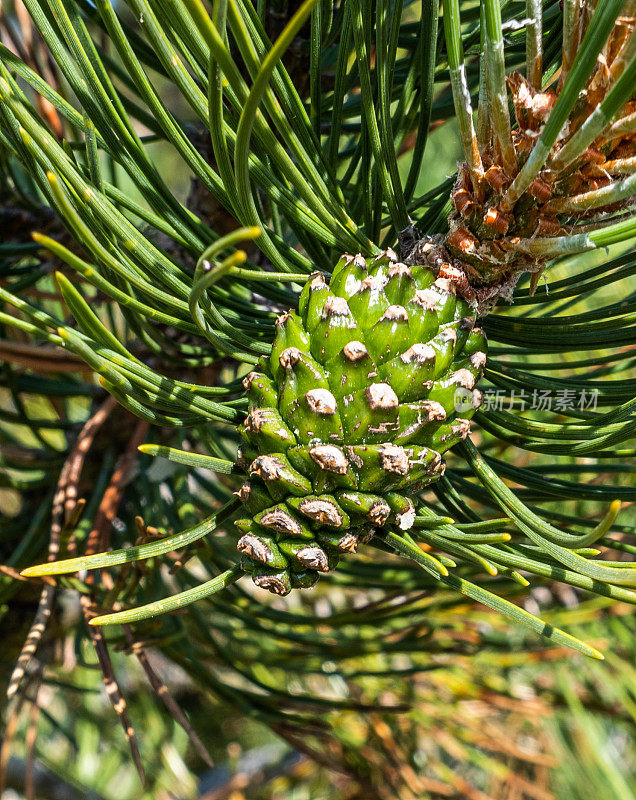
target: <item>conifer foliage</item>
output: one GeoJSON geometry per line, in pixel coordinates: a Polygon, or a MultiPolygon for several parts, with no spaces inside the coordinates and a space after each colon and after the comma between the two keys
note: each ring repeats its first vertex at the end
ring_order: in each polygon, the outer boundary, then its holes
{"type": "MultiPolygon", "coordinates": [[[[540,617],[528,598],[536,587],[569,592],[574,605],[595,594],[609,605],[636,603],[634,500],[634,387],[636,184],[636,5],[633,0],[547,0],[284,2],[177,0],[16,0],[0,25],[0,294],[3,486],[22,495],[0,538],[0,597],[21,640],[7,683],[10,697],[24,692],[50,658],[43,645],[69,634],[48,625],[61,590],[77,597],[89,636],[139,769],[143,768],[111,661],[108,625],[138,655],[148,641],[215,696],[258,717],[298,747],[311,718],[287,687],[287,667],[305,680],[302,698],[308,709],[375,707],[373,702],[329,698],[308,679],[322,662],[337,666],[357,654],[380,660],[342,673],[400,674],[390,655],[398,636],[416,671],[442,644],[421,642],[421,626],[448,609],[469,628],[485,607],[553,642],[599,659],[599,649],[540,617]],[[463,153],[455,174],[430,187],[431,142],[440,127],[463,153]],[[15,617],[19,599],[37,585],[32,619],[15,617]],[[173,186],[175,162],[194,182],[186,199],[173,186]]],[[[166,704],[201,753],[206,750],[169,694],[166,704]]]]}

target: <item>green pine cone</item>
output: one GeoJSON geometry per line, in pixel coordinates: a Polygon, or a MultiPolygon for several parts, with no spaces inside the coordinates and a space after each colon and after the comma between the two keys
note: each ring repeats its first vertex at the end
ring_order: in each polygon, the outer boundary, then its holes
{"type": "Polygon", "coordinates": [[[442,475],[445,467],[441,454],[468,435],[469,420],[481,401],[481,393],[474,388],[485,364],[486,339],[469,304],[455,295],[453,283],[423,266],[407,267],[390,249],[373,260],[345,255],[338,262],[329,283],[321,273],[311,275],[300,296],[299,316],[291,311],[280,316],[270,358],[261,360],[261,371],[249,373],[244,382],[249,398],[249,414],[239,429],[244,442],[241,457],[251,476],[238,493],[249,517],[236,521],[242,535],[238,543],[243,567],[252,573],[255,584],[284,595],[294,586],[307,587],[336,565],[340,553],[353,551],[385,526],[411,527],[416,513],[409,497],[442,475]]]}

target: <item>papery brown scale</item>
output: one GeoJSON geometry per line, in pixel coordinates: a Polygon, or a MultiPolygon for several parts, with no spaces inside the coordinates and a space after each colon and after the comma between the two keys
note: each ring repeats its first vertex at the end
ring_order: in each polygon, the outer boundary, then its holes
{"type": "Polygon", "coordinates": [[[536,234],[540,236],[556,236],[562,233],[563,231],[561,224],[556,220],[552,218],[542,216],[539,217],[536,234]]]}
{"type": "Polygon", "coordinates": [[[453,247],[462,252],[468,253],[475,249],[479,246],[479,241],[476,236],[471,233],[467,228],[457,228],[449,234],[447,241],[449,246],[453,247]]]}
{"type": "Polygon", "coordinates": [[[453,202],[456,209],[465,219],[469,217],[476,211],[476,205],[472,196],[466,189],[459,189],[453,196],[453,202]]]}
{"type": "Polygon", "coordinates": [[[510,182],[501,166],[494,164],[487,169],[484,178],[497,194],[501,194],[508,186],[510,182]]]}
{"type": "Polygon", "coordinates": [[[540,202],[543,203],[551,198],[553,191],[553,186],[541,177],[537,177],[532,182],[528,188],[528,193],[540,202]]]}
{"type": "Polygon", "coordinates": [[[588,162],[599,165],[599,164],[603,164],[606,158],[603,152],[596,147],[590,146],[586,150],[582,157],[581,157],[584,162],[588,162]]]}
{"type": "Polygon", "coordinates": [[[488,209],[483,220],[485,225],[489,227],[501,235],[505,235],[508,230],[512,218],[495,207],[488,209]]]}

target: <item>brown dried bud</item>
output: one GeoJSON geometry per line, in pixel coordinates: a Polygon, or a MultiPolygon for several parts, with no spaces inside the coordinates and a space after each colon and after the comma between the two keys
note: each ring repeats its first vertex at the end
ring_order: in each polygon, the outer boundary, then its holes
{"type": "Polygon", "coordinates": [[[275,480],[281,477],[284,466],[280,459],[270,455],[261,455],[254,460],[250,467],[250,474],[256,475],[262,479],[267,481],[271,480],[275,480]]]}
{"type": "Polygon", "coordinates": [[[337,474],[346,474],[348,466],[348,461],[343,451],[334,445],[316,445],[310,449],[309,453],[314,462],[323,470],[337,474]]]}
{"type": "Polygon", "coordinates": [[[505,235],[509,227],[511,221],[510,217],[502,212],[498,208],[490,207],[486,213],[483,220],[484,224],[492,229],[501,235],[505,235]]]}
{"type": "Polygon", "coordinates": [[[422,290],[417,290],[413,298],[409,302],[415,303],[422,308],[426,310],[435,310],[438,297],[436,293],[429,289],[424,289],[422,290]]]}
{"type": "Polygon", "coordinates": [[[438,280],[443,279],[449,283],[451,287],[451,291],[454,293],[456,288],[459,288],[463,290],[469,286],[465,273],[461,270],[447,263],[443,263],[439,266],[438,275],[438,279],[434,285],[439,285],[438,280]]]}
{"type": "Polygon", "coordinates": [[[336,545],[339,550],[343,552],[350,552],[354,553],[357,551],[358,543],[358,538],[355,534],[348,532],[338,541],[336,545]]]}
{"type": "Polygon", "coordinates": [[[346,359],[351,362],[356,362],[368,355],[368,351],[365,345],[361,342],[356,340],[352,340],[343,347],[343,353],[346,359]]]}
{"type": "Polygon", "coordinates": [[[250,389],[252,382],[258,375],[258,372],[252,371],[242,379],[242,384],[246,391],[250,389]]]}
{"type": "Polygon", "coordinates": [[[462,441],[467,437],[470,432],[470,421],[465,419],[457,418],[451,427],[451,430],[454,435],[459,435],[462,441]]]}
{"type": "Polygon", "coordinates": [[[455,345],[457,338],[457,332],[455,328],[445,328],[441,333],[441,337],[444,342],[451,342],[455,345]]]}
{"type": "Polygon", "coordinates": [[[446,277],[442,275],[438,275],[438,276],[432,285],[440,292],[454,295],[456,292],[456,287],[454,282],[450,277],[446,277]]]}
{"type": "Polygon", "coordinates": [[[265,527],[274,529],[281,533],[293,536],[299,536],[303,533],[300,524],[288,513],[281,509],[275,509],[262,515],[258,521],[259,524],[265,527]]]}
{"type": "Polygon", "coordinates": [[[403,363],[408,364],[414,363],[421,364],[435,359],[435,350],[430,345],[422,343],[415,343],[407,350],[401,354],[400,358],[403,363]]]}
{"type": "Polygon", "coordinates": [[[303,548],[296,553],[296,558],[304,567],[316,570],[323,573],[329,571],[328,558],[324,550],[320,547],[316,545],[314,546],[308,546],[303,548]]]}
{"type": "Polygon", "coordinates": [[[471,364],[473,368],[481,371],[484,367],[486,363],[487,359],[486,354],[481,351],[477,351],[471,355],[469,359],[471,364]]]}
{"type": "Polygon", "coordinates": [[[473,390],[475,383],[475,375],[467,369],[459,369],[450,376],[450,383],[455,384],[460,387],[467,390],[473,390]]]}
{"type": "Polygon", "coordinates": [[[283,369],[288,370],[292,369],[302,357],[302,353],[297,347],[289,347],[282,351],[279,357],[279,362],[283,369]]]}
{"type": "Polygon", "coordinates": [[[392,248],[387,248],[384,252],[380,253],[374,260],[376,262],[383,259],[387,259],[394,263],[398,261],[398,256],[392,248]]]}
{"type": "Polygon", "coordinates": [[[462,217],[467,218],[473,214],[476,208],[476,205],[472,196],[466,189],[459,189],[453,193],[452,200],[455,207],[462,217]]]}
{"type": "Polygon", "coordinates": [[[389,410],[398,407],[399,402],[396,393],[389,384],[383,383],[375,383],[366,388],[366,394],[369,406],[373,410],[389,410]]]}
{"type": "Polygon", "coordinates": [[[547,202],[552,195],[552,187],[550,183],[540,177],[537,177],[532,181],[528,187],[528,193],[541,203],[547,202]]]}
{"type": "Polygon", "coordinates": [[[374,292],[378,292],[382,291],[388,280],[382,275],[378,275],[372,276],[370,275],[361,281],[360,288],[361,292],[369,291],[374,292]]]}
{"type": "Polygon", "coordinates": [[[322,416],[330,416],[335,414],[337,409],[337,403],[335,398],[331,392],[326,389],[320,388],[309,390],[305,395],[308,405],[311,411],[322,416]]]}
{"type": "Polygon", "coordinates": [[[556,236],[562,232],[562,227],[558,221],[541,215],[538,220],[538,224],[535,233],[540,236],[556,236]]]}
{"type": "Polygon", "coordinates": [[[279,327],[284,326],[287,320],[291,318],[291,314],[289,310],[281,314],[277,317],[275,321],[275,325],[279,327]]]}
{"type": "Polygon", "coordinates": [[[252,560],[264,563],[268,563],[272,557],[272,551],[260,538],[251,534],[245,534],[239,540],[237,544],[237,550],[252,560]]]}
{"type": "Polygon", "coordinates": [[[403,263],[399,262],[399,263],[392,264],[389,268],[387,275],[388,275],[389,279],[393,278],[412,277],[412,272],[409,266],[403,263]]]}
{"type": "Polygon", "coordinates": [[[442,476],[445,470],[446,465],[440,453],[434,450],[434,457],[427,469],[428,475],[437,475],[442,476]]]}
{"type": "Polygon", "coordinates": [[[315,290],[323,288],[327,286],[324,275],[320,272],[316,272],[311,274],[312,279],[310,285],[310,290],[315,290]]]}
{"type": "Polygon", "coordinates": [[[244,503],[248,501],[253,490],[252,485],[249,481],[245,481],[242,485],[236,494],[239,499],[244,503]]]}
{"type": "Polygon", "coordinates": [[[468,254],[476,250],[479,244],[479,240],[468,230],[464,228],[457,228],[449,234],[447,241],[449,246],[454,248],[465,254],[468,254]]]}
{"type": "Polygon", "coordinates": [[[386,471],[401,475],[406,475],[409,470],[409,459],[403,447],[391,444],[385,444],[380,453],[380,461],[382,468],[386,471]]]}
{"type": "Polygon", "coordinates": [[[502,194],[504,190],[509,183],[509,181],[501,167],[495,164],[487,169],[484,175],[485,179],[497,194],[502,194]]]}
{"type": "Polygon", "coordinates": [[[585,162],[599,165],[605,163],[606,158],[603,152],[593,146],[589,146],[586,150],[582,157],[585,162]]]}
{"type": "Polygon", "coordinates": [[[408,314],[405,308],[400,305],[390,305],[379,320],[380,322],[387,321],[391,322],[400,321],[408,321],[408,314]]]}
{"type": "Polygon", "coordinates": [[[257,575],[253,577],[253,582],[258,587],[269,591],[280,596],[287,595],[290,591],[290,586],[285,580],[285,575],[270,574],[272,575],[257,575]]]}
{"type": "Polygon", "coordinates": [[[443,406],[438,401],[422,401],[420,406],[427,416],[427,421],[444,421],[446,418],[446,412],[443,406]]]}
{"type": "Polygon", "coordinates": [[[322,318],[323,320],[333,316],[351,316],[351,314],[347,301],[343,298],[336,296],[330,296],[325,302],[322,312],[322,318]]]}
{"type": "Polygon", "coordinates": [[[251,432],[259,432],[266,421],[268,415],[266,409],[254,408],[247,416],[244,422],[245,430],[251,432]]]}
{"type": "Polygon", "coordinates": [[[390,514],[391,509],[385,501],[379,500],[374,502],[368,513],[369,520],[376,526],[382,526],[387,520],[390,514]]]}
{"type": "Polygon", "coordinates": [[[316,499],[305,499],[299,504],[298,509],[302,514],[319,523],[329,525],[333,527],[341,527],[344,518],[335,504],[329,501],[316,499]]]}

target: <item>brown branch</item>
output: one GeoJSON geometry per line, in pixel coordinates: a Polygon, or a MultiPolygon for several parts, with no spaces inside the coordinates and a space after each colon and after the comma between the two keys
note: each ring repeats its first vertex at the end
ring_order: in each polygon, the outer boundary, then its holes
{"type": "MultiPolygon", "coordinates": [[[[20,572],[8,565],[0,564],[0,573],[5,575],[16,581],[25,582],[29,582],[33,580],[22,576],[20,572]]],[[[42,576],[37,579],[52,586],[54,585],[54,579],[49,576],[42,576]]]]}
{"type": "Polygon", "coordinates": [[[85,362],[61,348],[16,342],[9,340],[0,340],[0,359],[22,366],[38,373],[47,372],[85,372],[89,370],[85,362]]]}
{"type": "MultiPolygon", "coordinates": [[[[88,537],[85,551],[86,555],[91,555],[107,547],[111,525],[117,511],[124,488],[132,478],[134,465],[138,455],[137,448],[146,436],[149,424],[139,421],[128,443],[125,451],[118,460],[95,517],[92,529],[88,537]]],[[[135,733],[127,711],[125,699],[118,684],[106,642],[100,628],[89,624],[90,620],[98,615],[95,609],[95,598],[87,595],[80,595],[80,605],[99,664],[105,689],[110,702],[121,723],[136,768],[142,784],[145,785],[145,774],[135,733]]],[[[94,583],[94,577],[90,574],[85,581],[89,584],[94,583]]],[[[111,583],[110,575],[103,573],[111,583]]]]}
{"type": "MultiPolygon", "coordinates": [[[[148,655],[143,647],[136,650],[135,653],[142,666],[153,689],[160,698],[177,723],[183,728],[195,750],[206,764],[210,767],[214,766],[213,760],[205,746],[168,688],[150,663],[148,655]]],[[[132,647],[136,644],[129,625],[122,625],[128,645],[132,647]]]]}
{"type": "Polygon", "coordinates": [[[138,457],[138,447],[143,441],[147,433],[149,426],[148,422],[139,421],[128,443],[125,451],[118,460],[95,517],[92,529],[87,538],[86,555],[91,555],[108,548],[112,523],[115,516],[125,487],[133,477],[133,470],[138,457]]]}
{"type": "MultiPolygon", "coordinates": [[[[97,432],[117,404],[112,397],[108,397],[96,412],[89,418],[80,432],[73,448],[61,470],[53,503],[47,561],[55,561],[59,551],[60,536],[64,526],[64,520],[69,518],[77,499],[77,483],[85,458],[97,432]]],[[[9,699],[16,693],[25,674],[27,668],[38,647],[49,620],[55,589],[54,585],[48,584],[43,587],[36,614],[12,673],[6,695],[9,699]]]]}
{"type": "Polygon", "coordinates": [[[91,619],[97,616],[92,599],[86,595],[80,595],[80,606],[88,627],[90,637],[97,656],[102,675],[103,683],[109,700],[120,721],[129,746],[132,758],[140,778],[142,785],[145,785],[145,773],[143,767],[134,729],[132,725],[127,711],[125,699],[118,685],[117,681],[105,640],[99,627],[88,624],[91,619]]]}

